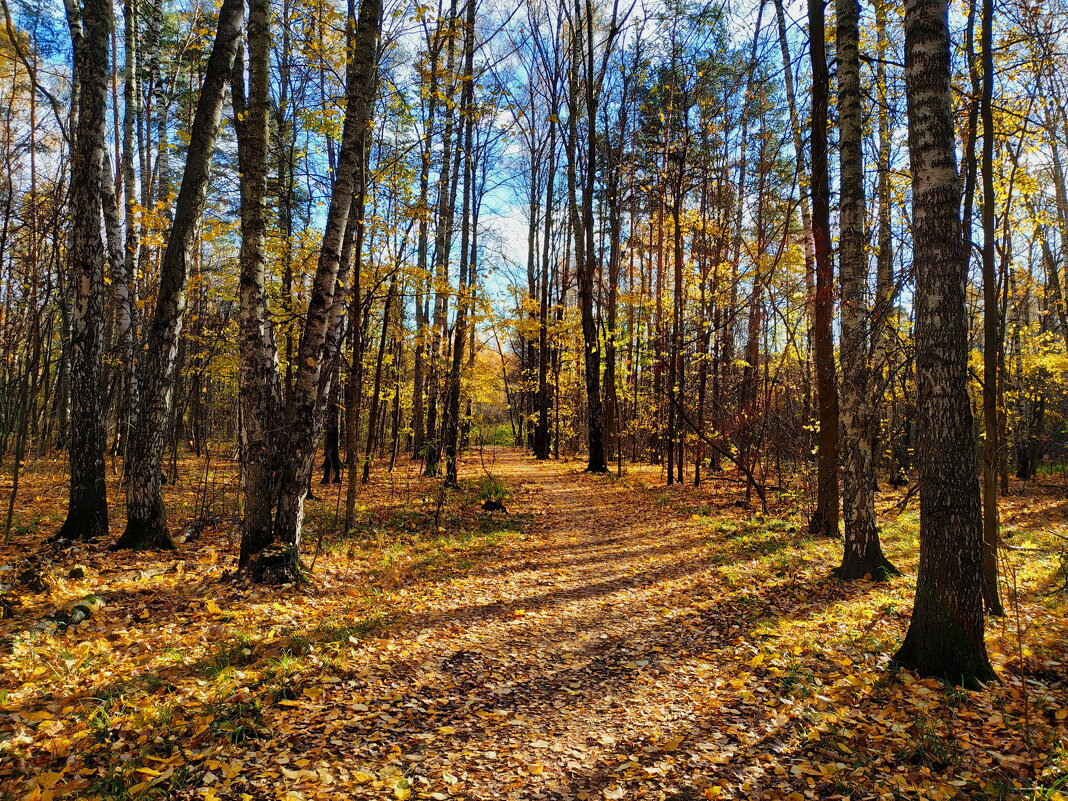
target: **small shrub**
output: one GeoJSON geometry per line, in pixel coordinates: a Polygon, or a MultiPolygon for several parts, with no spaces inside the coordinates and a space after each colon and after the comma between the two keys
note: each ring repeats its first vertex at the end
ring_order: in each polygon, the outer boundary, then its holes
{"type": "Polygon", "coordinates": [[[496,478],[490,475],[483,477],[479,485],[479,501],[495,501],[500,502],[507,498],[509,493],[503,484],[496,478]]]}

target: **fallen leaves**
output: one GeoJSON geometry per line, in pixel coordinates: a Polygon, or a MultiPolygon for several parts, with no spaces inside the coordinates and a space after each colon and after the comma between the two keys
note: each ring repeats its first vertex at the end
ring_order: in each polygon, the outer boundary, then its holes
{"type": "MultiPolygon", "coordinates": [[[[233,530],[210,531],[176,563],[172,557],[82,550],[69,558],[84,569],[76,580],[66,564],[45,596],[28,602],[0,633],[12,637],[0,664],[0,793],[43,800],[104,797],[115,787],[134,798],[215,799],[493,799],[826,798],[968,798],[1003,789],[1050,788],[1067,765],[1058,762],[1068,708],[1063,598],[1042,596],[1053,565],[1030,556],[1019,563],[1021,632],[1012,619],[991,626],[989,643],[1002,681],[983,693],[964,693],[887,669],[887,658],[906,625],[911,580],[844,585],[825,576],[839,544],[805,540],[791,519],[742,519],[726,499],[704,497],[700,515],[659,502],[665,492],[643,485],[639,468],[623,481],[599,481],[513,455],[496,468],[517,491],[509,508],[540,507],[536,526],[505,538],[424,540],[409,516],[386,530],[384,484],[360,512],[380,526],[379,538],[353,551],[322,553],[311,592],[242,589],[218,581],[232,547],[233,530]],[[63,635],[22,636],[19,622],[94,591],[106,601],[92,617],[63,635]]],[[[914,521],[906,515],[883,533],[895,563],[908,568],[915,555],[914,521]]],[[[681,506],[692,496],[675,490],[670,503],[681,506]]]]}

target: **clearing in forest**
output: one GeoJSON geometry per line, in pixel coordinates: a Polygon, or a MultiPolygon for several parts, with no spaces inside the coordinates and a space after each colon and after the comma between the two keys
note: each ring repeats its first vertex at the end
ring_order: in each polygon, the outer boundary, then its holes
{"type": "MultiPolygon", "coordinates": [[[[992,622],[987,639],[1000,682],[983,692],[966,693],[886,668],[907,624],[915,571],[915,513],[880,510],[887,554],[907,575],[886,585],[829,578],[841,543],[808,539],[800,519],[763,516],[735,505],[737,489],[653,487],[658,473],[635,467],[623,478],[582,474],[577,463],[537,463],[515,450],[499,449],[465,464],[469,477],[487,468],[508,490],[508,515],[481,513],[471,486],[448,499],[436,533],[426,534],[438,503],[434,481],[376,476],[357,539],[325,545],[318,554],[310,588],[252,589],[218,581],[235,556],[233,527],[210,527],[176,554],[109,554],[103,544],[53,555],[47,593],[25,596],[13,619],[0,621],[0,798],[336,799],[980,798],[1029,797],[1065,769],[1062,746],[1068,703],[1063,597],[1055,594],[1058,561],[1040,538],[1065,532],[1066,502],[1050,486],[1019,487],[1004,515],[1019,528],[1004,571],[1020,590],[1007,620],[992,622]],[[101,611],[62,634],[31,630],[48,610],[92,591],[103,600],[101,611]]],[[[17,541],[0,559],[6,565],[29,547],[43,548],[39,537],[17,541]]],[[[311,525],[324,524],[335,506],[328,494],[311,525]]]]}

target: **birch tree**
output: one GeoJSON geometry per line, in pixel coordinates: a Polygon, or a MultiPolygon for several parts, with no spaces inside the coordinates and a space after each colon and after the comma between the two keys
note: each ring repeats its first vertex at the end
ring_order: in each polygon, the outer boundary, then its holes
{"type": "Polygon", "coordinates": [[[905,639],[893,660],[919,673],[973,688],[994,677],[985,649],[984,632],[982,523],[972,416],[967,384],[967,322],[964,293],[967,268],[962,232],[951,96],[950,44],[947,0],[905,0],[905,68],[909,150],[912,174],[914,255],[916,274],[916,324],[919,488],[920,492],[920,553],[914,610],[905,639]]]}
{"type": "Polygon", "coordinates": [[[840,176],[840,232],[841,336],[840,357],[842,368],[841,412],[843,437],[842,457],[844,530],[845,542],[842,563],[835,572],[839,578],[849,580],[866,577],[883,579],[898,572],[883,554],[876,524],[874,503],[875,469],[872,447],[871,347],[870,312],[867,302],[868,260],[865,250],[865,203],[859,36],[859,0],[836,0],[836,36],[838,63],[839,168],[840,176]]]}
{"type": "Polygon", "coordinates": [[[107,494],[105,481],[102,358],[104,343],[104,276],[105,248],[102,236],[102,188],[106,143],[106,98],[109,75],[109,40],[112,21],[112,5],[104,0],[84,0],[80,8],[73,0],[67,3],[68,22],[72,37],[77,116],[71,151],[71,208],[78,210],[73,216],[69,254],[69,266],[71,293],[69,358],[70,368],[70,426],[68,446],[70,458],[70,487],[67,516],[56,539],[87,540],[108,534],[107,494]]]}
{"type": "Polygon", "coordinates": [[[244,0],[224,0],[219,12],[218,25],[196,109],[184,171],[161,268],[160,284],[152,320],[146,334],[140,366],[142,371],[138,412],[127,456],[128,495],[126,529],[116,545],[120,548],[151,548],[174,549],[161,490],[161,463],[166,425],[170,415],[174,390],[178,346],[186,308],[186,292],[197,229],[205,206],[212,158],[224,100],[240,39],[244,17],[244,0]]]}

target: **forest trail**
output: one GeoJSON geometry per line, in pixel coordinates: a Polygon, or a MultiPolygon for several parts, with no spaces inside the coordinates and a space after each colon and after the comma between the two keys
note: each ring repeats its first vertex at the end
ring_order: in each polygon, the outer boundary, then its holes
{"type": "MultiPolygon", "coordinates": [[[[870,688],[870,680],[831,686],[841,670],[873,669],[883,653],[834,655],[838,635],[857,621],[843,608],[870,600],[874,585],[836,583],[800,549],[800,525],[771,520],[771,532],[739,524],[732,494],[695,514],[678,510],[672,490],[582,472],[580,463],[535,462],[519,452],[503,449],[492,456],[492,472],[510,488],[509,513],[530,521],[522,535],[504,541],[465,575],[407,590],[391,599],[389,627],[362,641],[341,672],[263,722],[273,739],[250,743],[240,758],[243,775],[274,776],[299,797],[357,797],[523,799],[784,797],[835,782],[811,761],[826,747],[832,760],[842,754],[813,733],[826,718],[835,730],[846,714],[834,710],[870,688]],[[808,618],[821,645],[822,677],[787,649],[774,665],[768,653],[781,650],[783,631],[808,618]],[[333,784],[324,786],[318,772],[326,770],[333,784]]],[[[868,635],[899,629],[906,617],[883,620],[874,610],[864,615],[868,635]]],[[[875,757],[863,766],[873,787],[882,768],[875,757]]]]}
{"type": "MultiPolygon", "coordinates": [[[[507,504],[512,515],[532,515],[530,532],[506,542],[469,574],[404,600],[385,640],[354,656],[356,682],[339,682],[327,695],[334,711],[358,710],[335,730],[346,732],[320,751],[313,742],[278,742],[291,758],[323,759],[334,765],[359,765],[379,779],[393,768],[413,789],[476,798],[671,797],[716,797],[717,777],[732,785],[749,779],[757,787],[772,767],[761,763],[796,748],[798,731],[773,723],[760,727],[739,696],[746,685],[731,666],[753,660],[759,649],[746,643],[760,624],[796,608],[811,588],[792,584],[732,588],[734,580],[718,575],[718,567],[747,556],[709,549],[709,527],[656,502],[659,495],[613,477],[582,474],[579,464],[538,463],[518,452],[502,449],[490,470],[513,490],[507,504]]],[[[285,727],[308,732],[322,712],[295,726],[287,709],[285,727]]],[[[843,598],[851,592],[837,583],[826,585],[843,598]]]]}
{"type": "MultiPolygon", "coordinates": [[[[1013,797],[1056,758],[1068,711],[1065,615],[1044,597],[1049,565],[1019,566],[1027,643],[1043,660],[1021,660],[1015,631],[1004,623],[991,625],[987,640],[1001,680],[987,692],[968,694],[887,670],[888,658],[905,633],[915,573],[915,516],[887,513],[898,493],[882,502],[884,543],[905,577],[886,584],[837,582],[828,575],[840,555],[840,541],[808,539],[799,516],[765,517],[736,505],[739,486],[730,480],[668,489],[656,468],[632,466],[624,477],[585,475],[580,462],[536,462],[515,449],[487,449],[464,461],[465,489],[451,499],[438,534],[427,534],[439,486],[407,464],[361,491],[366,537],[322,549],[309,588],[253,588],[223,580],[236,546],[235,532],[222,525],[173,554],[130,554],[118,563],[104,543],[63,558],[52,575],[65,574],[74,558],[86,566],[84,580],[56,581],[48,601],[29,602],[0,634],[16,633],[58,599],[100,591],[104,611],[62,635],[17,640],[0,658],[0,798],[201,799],[205,801],[310,801],[314,799],[760,799],[1013,797]],[[509,491],[507,516],[473,511],[484,465],[509,491]]],[[[1022,501],[1018,513],[1061,517],[1064,500],[1050,493],[1022,501]]],[[[308,531],[330,530],[334,503],[314,503],[308,531]]]]}

